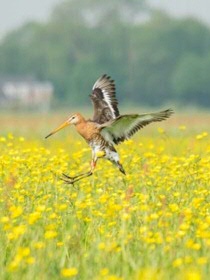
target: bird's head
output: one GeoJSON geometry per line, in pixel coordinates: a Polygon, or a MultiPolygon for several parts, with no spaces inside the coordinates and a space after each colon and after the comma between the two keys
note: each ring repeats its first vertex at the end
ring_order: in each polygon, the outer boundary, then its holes
{"type": "Polygon", "coordinates": [[[75,113],[71,115],[67,118],[67,120],[54,130],[48,135],[44,138],[47,138],[54,134],[60,130],[72,124],[76,125],[77,124],[80,122],[82,122],[80,121],[85,119],[80,115],[82,114],[76,113],[75,113]]]}

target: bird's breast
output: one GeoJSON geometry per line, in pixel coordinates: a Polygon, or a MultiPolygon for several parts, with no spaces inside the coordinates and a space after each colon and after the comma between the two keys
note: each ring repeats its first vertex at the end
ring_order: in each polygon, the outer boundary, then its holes
{"type": "Polygon", "coordinates": [[[99,133],[99,130],[95,124],[96,123],[90,122],[85,122],[87,123],[82,123],[77,125],[76,128],[79,134],[88,142],[92,141],[92,140],[95,136],[95,135],[99,133]]]}

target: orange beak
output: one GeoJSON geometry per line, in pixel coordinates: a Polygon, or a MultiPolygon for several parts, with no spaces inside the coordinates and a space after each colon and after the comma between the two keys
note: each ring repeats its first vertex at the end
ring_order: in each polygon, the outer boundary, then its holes
{"type": "Polygon", "coordinates": [[[62,124],[48,135],[45,137],[45,139],[49,137],[57,132],[62,129],[71,124],[67,121],[66,121],[62,124]]]}

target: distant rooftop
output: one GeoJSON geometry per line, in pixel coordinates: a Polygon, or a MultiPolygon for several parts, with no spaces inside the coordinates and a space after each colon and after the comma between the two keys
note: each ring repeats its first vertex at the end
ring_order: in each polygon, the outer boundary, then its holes
{"type": "Polygon", "coordinates": [[[13,77],[0,77],[0,108],[11,108],[15,107],[22,108],[36,108],[40,109],[45,110],[49,109],[51,101],[53,96],[54,88],[51,82],[47,81],[40,81],[36,80],[32,77],[26,77],[17,76],[13,77]]]}

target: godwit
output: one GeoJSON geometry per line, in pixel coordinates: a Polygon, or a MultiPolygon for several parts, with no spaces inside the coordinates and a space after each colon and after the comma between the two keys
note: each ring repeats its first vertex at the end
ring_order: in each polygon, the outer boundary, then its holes
{"type": "Polygon", "coordinates": [[[173,110],[169,109],[155,113],[138,114],[120,115],[118,108],[118,102],[115,96],[115,83],[109,76],[103,75],[94,84],[90,97],[94,107],[94,114],[92,120],[87,120],[79,113],[75,113],[69,116],[67,120],[44,138],[47,138],[67,126],[74,124],[78,133],[84,138],[92,150],[92,156],[91,167],[89,171],[73,177],[63,174],[63,179],[66,183],[71,184],[93,174],[98,158],[105,158],[112,162],[125,175],[125,171],[119,160],[119,156],[113,144],[118,144],[128,139],[140,129],[152,122],[162,121],[171,116],[173,110]]]}

